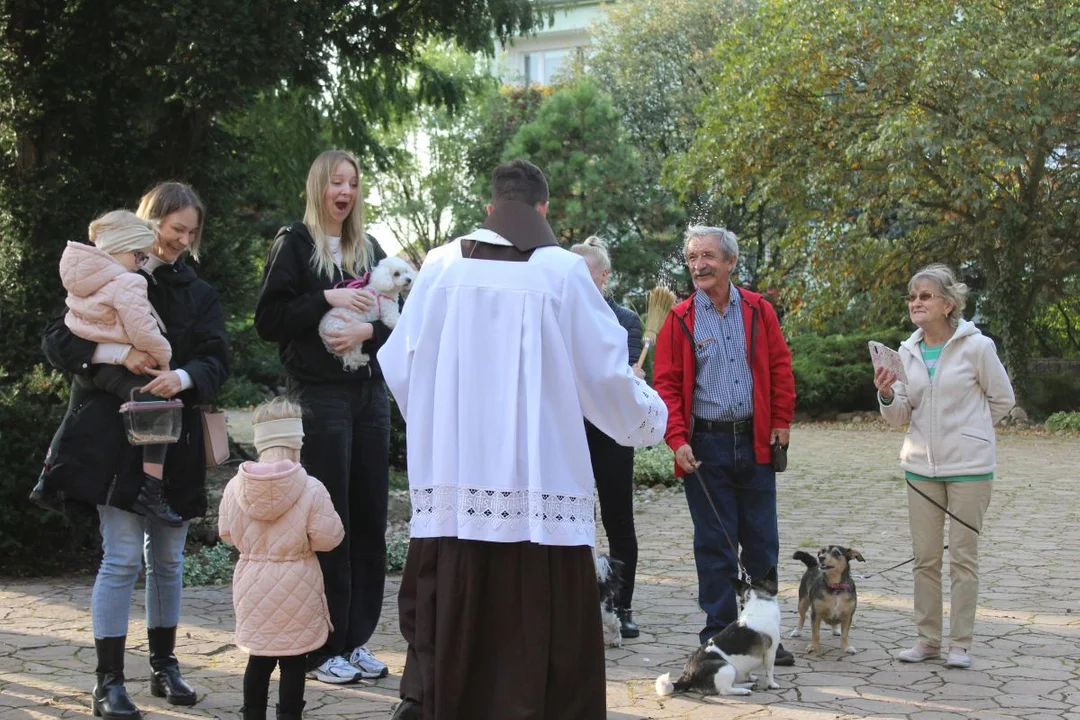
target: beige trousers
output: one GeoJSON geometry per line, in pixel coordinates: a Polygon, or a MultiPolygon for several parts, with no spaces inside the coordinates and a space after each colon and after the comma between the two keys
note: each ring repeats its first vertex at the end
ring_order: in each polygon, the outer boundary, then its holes
{"type": "MultiPolygon", "coordinates": [[[[942,574],[945,513],[908,487],[909,523],[915,559],[914,569],[914,613],[920,642],[930,647],[941,647],[943,627],[942,574]]],[[[949,520],[949,549],[951,589],[950,630],[950,645],[970,650],[972,641],[979,587],[978,570],[978,535],[960,523],[949,520]]],[[[984,514],[991,498],[992,480],[980,481],[910,481],[914,486],[955,515],[981,531],[984,514]]]]}

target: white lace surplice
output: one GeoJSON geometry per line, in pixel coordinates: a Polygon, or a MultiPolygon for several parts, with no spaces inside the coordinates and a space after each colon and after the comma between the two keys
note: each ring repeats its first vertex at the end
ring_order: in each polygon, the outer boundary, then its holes
{"type": "Polygon", "coordinates": [[[627,361],[626,334],[592,282],[582,258],[557,247],[538,248],[527,263],[462,259],[459,241],[430,252],[393,334],[377,356],[387,383],[407,421],[408,469],[413,510],[412,537],[451,537],[502,542],[530,541],[550,545],[594,544],[593,477],[582,417],[625,445],[646,446],[661,442],[668,417],[664,404],[648,385],[634,378],[627,361]]]}

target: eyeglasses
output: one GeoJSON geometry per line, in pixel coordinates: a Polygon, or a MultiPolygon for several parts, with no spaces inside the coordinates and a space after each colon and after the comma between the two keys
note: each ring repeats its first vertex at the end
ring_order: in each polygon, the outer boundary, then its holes
{"type": "Polygon", "coordinates": [[[925,303],[936,297],[940,297],[939,295],[925,291],[917,294],[912,293],[906,296],[906,299],[909,304],[913,303],[917,300],[925,303]]]}
{"type": "Polygon", "coordinates": [[[141,265],[147,260],[149,256],[146,252],[139,250],[134,250],[133,253],[136,264],[141,265]]]}

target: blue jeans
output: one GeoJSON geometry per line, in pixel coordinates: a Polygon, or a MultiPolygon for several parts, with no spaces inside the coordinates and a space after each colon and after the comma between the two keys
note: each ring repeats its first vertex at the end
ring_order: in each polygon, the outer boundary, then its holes
{"type": "Polygon", "coordinates": [[[175,627],[179,621],[182,590],[183,555],[188,524],[175,528],[114,507],[98,505],[104,555],[93,588],[91,606],[94,634],[97,639],[125,636],[128,632],[128,623],[133,592],[144,560],[146,565],[146,625],[148,629],[175,627]]]}
{"type": "Polygon", "coordinates": [[[686,496],[694,527],[694,551],[699,583],[699,605],[706,614],[706,626],[699,634],[702,644],[738,617],[737,598],[730,579],[738,577],[737,559],[723,530],[741,550],[742,563],[752,578],[763,578],[769,570],[777,566],[779,546],[776,501],[776,475],[770,465],[755,462],[752,434],[695,433],[691,443],[695,458],[702,463],[696,474],[687,475],[684,479],[686,496]],[[699,477],[707,487],[720,518],[710,505],[699,477]]]}

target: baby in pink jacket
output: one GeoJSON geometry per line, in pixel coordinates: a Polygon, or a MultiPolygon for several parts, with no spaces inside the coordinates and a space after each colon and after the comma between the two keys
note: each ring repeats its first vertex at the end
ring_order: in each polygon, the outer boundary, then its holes
{"type": "Polygon", "coordinates": [[[300,406],[280,396],[253,411],[254,442],[259,455],[258,462],[244,462],[225,488],[219,510],[219,533],[223,541],[235,545],[241,554],[233,576],[233,600],[236,619],[235,643],[250,656],[243,681],[244,705],[240,710],[245,720],[266,720],[269,680],[276,664],[280,667],[279,699],[276,716],[280,720],[300,719],[303,708],[307,653],[323,647],[331,628],[322,572],[315,553],[332,551],[344,539],[344,527],[323,484],[308,475],[298,462],[304,434],[300,406]]]}
{"type": "MultiPolygon", "coordinates": [[[[70,241],[60,259],[59,270],[63,286],[67,291],[65,323],[74,335],[92,342],[128,345],[150,355],[159,369],[168,370],[173,351],[164,335],[164,326],[148,299],[146,278],[138,272],[145,261],[157,237],[157,225],[126,210],[114,210],[103,215],[89,224],[89,239],[93,245],[70,241]]],[[[143,454],[144,480],[133,507],[136,512],[176,527],[183,525],[183,519],[173,511],[164,498],[163,475],[167,444],[144,445],[143,454]]],[[[148,383],[149,379],[135,375],[120,365],[96,365],[92,373],[94,385],[125,400],[148,383]]]]}

